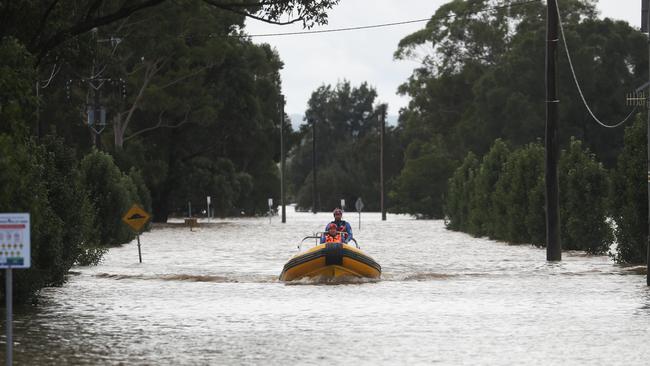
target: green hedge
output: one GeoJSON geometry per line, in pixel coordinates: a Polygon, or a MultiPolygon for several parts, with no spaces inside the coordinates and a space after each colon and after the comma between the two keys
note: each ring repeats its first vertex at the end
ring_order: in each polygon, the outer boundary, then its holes
{"type": "Polygon", "coordinates": [[[73,150],[64,146],[61,140],[50,138],[44,139],[41,144],[33,142],[22,143],[7,135],[0,135],[0,182],[0,212],[29,212],[31,219],[31,268],[16,271],[14,278],[16,302],[26,302],[42,287],[62,284],[70,267],[84,257],[94,262],[98,261],[102,253],[97,251],[97,237],[93,225],[95,213],[79,175],[78,164],[73,150]]]}
{"type": "Polygon", "coordinates": [[[616,261],[624,263],[646,263],[647,258],[648,228],[648,214],[647,179],[646,175],[647,167],[647,155],[646,124],[640,117],[634,124],[625,129],[624,148],[618,159],[617,167],[612,174],[611,193],[610,197],[612,217],[616,223],[615,235],[617,242],[617,251],[613,254],[616,261]]]}
{"type": "MultiPolygon", "coordinates": [[[[467,232],[475,236],[484,236],[513,243],[529,243],[539,246],[545,246],[544,147],[540,142],[532,143],[511,151],[503,141],[497,139],[478,165],[474,154],[470,153],[449,181],[449,191],[445,206],[449,229],[467,232]]],[[[590,253],[603,253],[608,250],[613,240],[612,228],[608,221],[607,195],[609,182],[607,172],[589,151],[583,148],[580,141],[572,139],[569,149],[562,151],[559,167],[561,196],[560,200],[561,238],[564,249],[584,250],[590,253]]]]}

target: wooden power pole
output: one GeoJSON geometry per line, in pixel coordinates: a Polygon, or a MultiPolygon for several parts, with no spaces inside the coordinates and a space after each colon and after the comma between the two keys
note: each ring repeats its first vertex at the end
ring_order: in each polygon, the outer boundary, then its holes
{"type": "MultiPolygon", "coordinates": [[[[648,157],[647,165],[648,163],[648,237],[646,241],[646,284],[650,287],[650,81],[648,81],[648,100],[646,100],[646,105],[648,108],[648,122],[646,127],[647,131],[648,157]]],[[[650,79],[650,5],[650,1],[646,0],[641,0],[641,31],[648,33],[648,79],[650,79]]]]}
{"type": "Polygon", "coordinates": [[[547,0],[547,38],[546,61],[546,110],[545,151],[546,221],[547,261],[561,261],[561,244],[559,232],[559,196],[558,165],[559,149],[557,131],[559,103],[557,96],[557,77],[556,72],[558,37],[558,21],[557,0],[547,0]]]}
{"type": "Polygon", "coordinates": [[[312,191],[312,211],[315,215],[317,212],[317,185],[316,150],[316,128],[315,119],[311,119],[312,129],[312,179],[313,177],[312,184],[313,182],[312,191]]]}
{"type": "Polygon", "coordinates": [[[281,190],[280,194],[281,204],[281,222],[286,224],[285,187],[285,158],[284,135],[284,123],[285,125],[284,113],[285,105],[284,96],[281,96],[280,121],[280,148],[281,150],[280,155],[281,185],[281,190]]]}
{"type": "Polygon", "coordinates": [[[380,106],[381,110],[381,114],[380,139],[380,195],[381,217],[382,221],[386,221],[385,197],[384,188],[384,140],[385,130],[386,110],[387,106],[385,105],[380,106]]]}

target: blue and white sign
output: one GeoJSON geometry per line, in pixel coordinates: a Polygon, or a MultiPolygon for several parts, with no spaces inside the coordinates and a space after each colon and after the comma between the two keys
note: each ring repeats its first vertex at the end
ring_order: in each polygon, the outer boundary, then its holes
{"type": "Polygon", "coordinates": [[[29,268],[31,264],[30,235],[30,217],[29,213],[0,213],[0,268],[29,268]]]}

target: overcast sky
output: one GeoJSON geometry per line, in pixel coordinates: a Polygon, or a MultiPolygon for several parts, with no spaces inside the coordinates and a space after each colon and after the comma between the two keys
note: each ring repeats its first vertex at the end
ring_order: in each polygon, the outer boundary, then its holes
{"type": "MultiPolygon", "coordinates": [[[[426,21],[416,23],[380,28],[329,33],[266,37],[253,37],[255,43],[268,43],[277,49],[285,67],[281,72],[283,88],[287,101],[286,114],[304,114],[309,97],[315,89],[324,84],[336,85],[337,81],[348,80],[355,86],[366,81],[378,91],[377,102],[389,103],[388,115],[396,115],[408,102],[408,98],[396,94],[397,87],[408,79],[413,69],[419,65],[414,61],[395,61],[392,56],[400,40],[407,35],[425,27],[426,21]]],[[[449,0],[341,0],[339,5],[329,12],[329,25],[312,28],[314,30],[342,28],[425,19],[429,18],[437,8],[449,0]]],[[[635,27],[640,27],[641,0],[600,0],[598,7],[602,18],[606,17],[625,20],[635,27]]],[[[247,23],[247,32],[252,35],[293,32],[303,30],[299,25],[277,26],[249,19],[247,23]]],[[[295,126],[302,121],[292,121],[295,126]]],[[[560,10],[563,4],[559,1],[560,10]]]]}

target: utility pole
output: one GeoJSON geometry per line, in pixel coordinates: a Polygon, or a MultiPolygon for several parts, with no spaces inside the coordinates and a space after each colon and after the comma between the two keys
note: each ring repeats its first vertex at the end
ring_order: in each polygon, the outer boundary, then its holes
{"type": "Polygon", "coordinates": [[[285,122],[284,117],[284,109],[285,105],[284,96],[281,96],[280,121],[280,138],[281,160],[281,216],[281,222],[286,223],[285,193],[285,159],[284,136],[284,126],[285,122]]]}
{"type": "Polygon", "coordinates": [[[311,119],[312,129],[312,176],[313,180],[312,194],[313,198],[312,207],[312,211],[315,215],[317,212],[317,181],[316,158],[316,128],[315,119],[311,119]]]}
{"type": "Polygon", "coordinates": [[[380,106],[381,110],[381,114],[380,141],[380,199],[381,213],[382,221],[386,221],[385,199],[384,188],[384,144],[385,124],[387,108],[386,104],[380,106]]]}
{"type": "Polygon", "coordinates": [[[97,88],[93,87],[94,99],[93,97],[92,118],[92,125],[89,119],[89,125],[91,125],[91,131],[93,140],[93,144],[99,151],[101,148],[101,142],[100,133],[102,132],[105,125],[105,116],[106,115],[102,116],[100,101],[100,91],[101,85],[97,88]],[[99,123],[100,129],[101,130],[97,130],[94,126],[99,123]]]}
{"type": "Polygon", "coordinates": [[[559,148],[557,134],[559,102],[557,98],[557,78],[556,71],[558,36],[558,21],[557,0],[547,0],[547,38],[546,61],[546,128],[545,149],[546,221],[547,261],[561,261],[561,244],[559,232],[559,198],[558,165],[559,148]]]}
{"type": "MultiPolygon", "coordinates": [[[[646,285],[650,286],[650,89],[647,94],[649,99],[645,102],[648,108],[648,122],[646,127],[647,131],[648,157],[647,165],[648,163],[648,237],[646,243],[646,285]]],[[[641,32],[648,32],[648,78],[650,83],[650,8],[650,1],[646,0],[641,0],[641,32]]]]}

